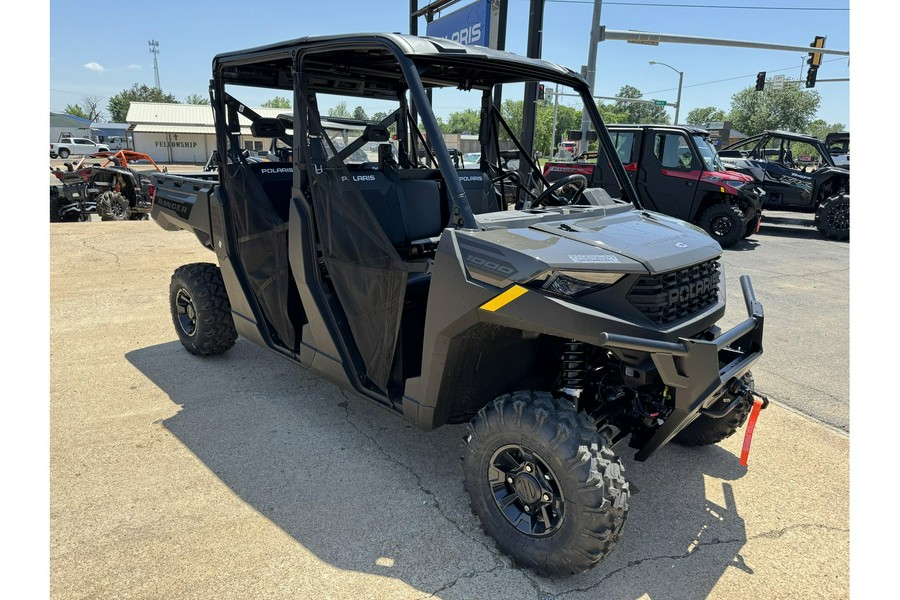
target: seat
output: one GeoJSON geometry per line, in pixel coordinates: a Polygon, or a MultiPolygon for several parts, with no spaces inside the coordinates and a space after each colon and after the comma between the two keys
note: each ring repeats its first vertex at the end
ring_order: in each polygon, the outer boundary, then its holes
{"type": "Polygon", "coordinates": [[[280,218],[285,222],[289,219],[290,200],[292,195],[293,173],[293,164],[288,162],[262,162],[258,163],[250,163],[247,168],[253,173],[265,192],[273,208],[280,218]]]}
{"type": "Polygon", "coordinates": [[[501,209],[498,203],[498,195],[489,177],[479,169],[460,169],[458,173],[460,181],[468,199],[473,214],[481,214],[500,211],[501,209]]]}

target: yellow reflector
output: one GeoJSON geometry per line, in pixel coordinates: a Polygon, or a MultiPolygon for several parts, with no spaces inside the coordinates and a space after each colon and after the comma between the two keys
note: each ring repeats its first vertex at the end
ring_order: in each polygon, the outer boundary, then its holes
{"type": "Polygon", "coordinates": [[[513,286],[500,294],[481,306],[480,308],[484,310],[493,312],[499,309],[526,293],[527,289],[517,285],[513,285],[513,286]]]}
{"type": "Polygon", "coordinates": [[[720,191],[721,193],[725,193],[725,191],[724,187],[720,186],[720,191]]]}

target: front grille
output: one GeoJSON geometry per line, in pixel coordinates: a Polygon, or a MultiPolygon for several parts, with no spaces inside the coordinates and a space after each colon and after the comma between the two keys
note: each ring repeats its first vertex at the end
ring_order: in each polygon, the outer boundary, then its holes
{"type": "Polygon", "coordinates": [[[661,274],[641,276],[628,294],[628,300],[649,319],[658,326],[662,326],[689,317],[714,304],[717,300],[720,280],[719,260],[712,260],[683,269],[661,274]]]}

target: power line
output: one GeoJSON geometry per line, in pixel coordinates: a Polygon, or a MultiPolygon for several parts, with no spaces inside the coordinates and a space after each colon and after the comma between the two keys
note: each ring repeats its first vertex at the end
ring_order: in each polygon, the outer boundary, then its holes
{"type": "MultiPolygon", "coordinates": [[[[718,5],[692,4],[645,3],[641,2],[604,2],[604,5],[635,6],[642,7],[685,8],[744,10],[794,11],[807,11],[811,12],[832,11],[838,11],[849,12],[849,8],[796,7],[773,7],[718,5]]],[[[593,4],[595,0],[544,0],[549,3],[574,4],[593,4]]]]}

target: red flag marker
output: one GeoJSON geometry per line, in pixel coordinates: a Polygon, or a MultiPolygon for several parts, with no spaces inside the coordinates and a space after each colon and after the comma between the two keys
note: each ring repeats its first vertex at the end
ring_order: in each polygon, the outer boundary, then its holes
{"type": "Polygon", "coordinates": [[[764,403],[763,399],[758,397],[754,397],[754,403],[749,418],[744,438],[739,464],[746,468],[748,459],[753,433],[757,419],[764,403]]]}

